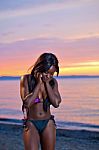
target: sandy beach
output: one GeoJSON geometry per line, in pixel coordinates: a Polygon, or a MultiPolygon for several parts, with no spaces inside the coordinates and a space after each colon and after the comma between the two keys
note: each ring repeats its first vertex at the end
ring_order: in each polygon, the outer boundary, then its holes
{"type": "MultiPolygon", "coordinates": [[[[99,150],[99,132],[94,131],[76,130],[75,130],[57,129],[56,149],[54,150],[99,150]]],[[[0,150],[24,150],[24,147],[22,137],[22,133],[23,129],[21,125],[16,125],[0,123],[0,150]]]]}

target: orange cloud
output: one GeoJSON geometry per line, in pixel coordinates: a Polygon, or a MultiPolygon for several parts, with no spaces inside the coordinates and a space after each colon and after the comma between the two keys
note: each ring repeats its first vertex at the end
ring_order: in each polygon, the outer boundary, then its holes
{"type": "Polygon", "coordinates": [[[81,66],[83,67],[72,67],[60,68],[60,75],[99,75],[99,66],[83,66],[85,67],[81,66]]]}
{"type": "MultiPolygon", "coordinates": [[[[70,67],[60,68],[60,75],[99,75],[99,66],[86,66],[82,67],[70,67]]],[[[12,69],[9,67],[4,69],[1,68],[0,73],[0,75],[13,75],[14,76],[19,75],[23,75],[29,73],[28,71],[27,73],[28,68],[24,68],[24,66],[22,70],[21,68],[17,69],[19,68],[15,69],[17,68],[12,69]]]]}

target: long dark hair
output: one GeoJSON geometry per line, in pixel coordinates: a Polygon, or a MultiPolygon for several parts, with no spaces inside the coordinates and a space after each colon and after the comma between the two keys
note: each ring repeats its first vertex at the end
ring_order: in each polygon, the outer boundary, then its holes
{"type": "MultiPolygon", "coordinates": [[[[41,54],[39,58],[37,60],[32,68],[31,73],[31,82],[28,82],[32,84],[31,85],[29,84],[30,91],[32,91],[36,84],[36,81],[34,77],[34,74],[38,72],[42,73],[45,72],[45,73],[49,70],[52,65],[54,65],[56,69],[57,75],[58,77],[59,72],[59,68],[58,63],[59,63],[57,58],[54,54],[50,53],[45,53],[41,54]]],[[[51,83],[50,83],[52,87],[53,85],[52,81],[51,83]]]]}
{"type": "Polygon", "coordinates": [[[35,76],[34,75],[34,72],[39,72],[44,73],[42,72],[47,72],[52,65],[54,65],[56,69],[57,75],[58,77],[59,71],[58,60],[56,56],[54,54],[50,53],[44,53],[39,56],[41,57],[39,57],[34,65],[33,70],[32,68],[31,75],[35,76]]]}

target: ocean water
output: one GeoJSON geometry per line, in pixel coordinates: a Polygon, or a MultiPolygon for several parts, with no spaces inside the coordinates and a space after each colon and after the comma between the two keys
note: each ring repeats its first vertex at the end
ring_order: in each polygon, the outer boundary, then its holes
{"type": "MultiPolygon", "coordinates": [[[[52,113],[55,117],[56,123],[59,128],[79,129],[84,129],[95,130],[99,131],[99,78],[87,78],[89,77],[83,78],[75,78],[71,77],[73,78],[57,78],[59,90],[62,98],[62,101],[59,108],[53,108],[51,105],[51,109],[52,113]]],[[[23,115],[21,109],[22,102],[20,96],[20,81],[19,79],[17,80],[0,80],[0,115],[1,121],[8,118],[11,119],[16,122],[16,118],[18,122],[19,121],[23,118],[23,115]]]]}

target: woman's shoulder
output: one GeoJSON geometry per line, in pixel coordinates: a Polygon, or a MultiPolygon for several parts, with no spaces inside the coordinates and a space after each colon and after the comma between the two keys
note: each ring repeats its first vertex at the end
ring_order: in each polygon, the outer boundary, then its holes
{"type": "Polygon", "coordinates": [[[25,83],[30,82],[32,81],[30,80],[35,81],[35,79],[33,75],[29,74],[24,74],[26,75],[22,75],[21,78],[21,82],[24,82],[22,83],[27,82],[25,83]]]}
{"type": "Polygon", "coordinates": [[[53,89],[57,84],[57,81],[54,77],[49,81],[51,82],[49,82],[53,89]]]}
{"type": "Polygon", "coordinates": [[[31,76],[31,74],[30,74],[26,74],[22,75],[20,79],[22,83],[23,82],[27,81],[27,78],[31,76]]]}
{"type": "Polygon", "coordinates": [[[52,79],[56,84],[57,82],[57,81],[55,77],[53,77],[52,79]]]}
{"type": "Polygon", "coordinates": [[[58,86],[58,83],[56,78],[54,77],[53,76],[53,81],[56,86],[58,86]]]}
{"type": "Polygon", "coordinates": [[[21,76],[21,79],[24,79],[31,76],[31,74],[25,74],[21,76]]]}

